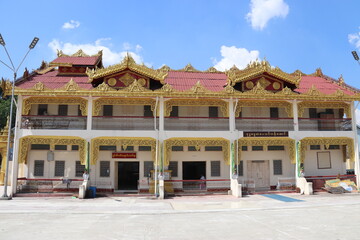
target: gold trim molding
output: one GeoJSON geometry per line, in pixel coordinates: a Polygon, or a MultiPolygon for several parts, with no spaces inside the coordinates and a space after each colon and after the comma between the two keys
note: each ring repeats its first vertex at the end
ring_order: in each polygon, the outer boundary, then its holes
{"type": "Polygon", "coordinates": [[[169,117],[173,106],[216,106],[220,107],[220,109],[223,115],[223,117],[227,117],[229,116],[228,107],[228,102],[222,100],[212,99],[172,99],[165,101],[164,106],[165,104],[165,117],[169,117]]]}
{"type": "Polygon", "coordinates": [[[154,113],[156,103],[156,99],[144,98],[98,98],[93,101],[93,116],[99,116],[103,105],[151,105],[151,109],[154,113]]]}
{"type": "Polygon", "coordinates": [[[303,163],[305,159],[305,153],[309,145],[325,145],[327,149],[328,149],[330,145],[346,145],[347,147],[347,151],[350,157],[350,161],[354,162],[355,160],[354,143],[354,139],[346,137],[307,137],[300,140],[300,161],[303,163]]]}
{"type": "Polygon", "coordinates": [[[84,165],[86,164],[86,151],[87,141],[84,139],[79,137],[73,136],[37,136],[33,135],[31,136],[27,136],[20,138],[19,143],[20,141],[19,148],[19,163],[27,163],[27,159],[28,153],[31,148],[31,144],[49,144],[51,150],[54,150],[56,144],[57,145],[78,145],[79,147],[79,155],[81,164],[84,165]]]}
{"type": "Polygon", "coordinates": [[[111,75],[122,71],[128,69],[141,75],[147,76],[147,77],[163,82],[168,73],[164,71],[160,70],[156,70],[149,68],[142,64],[142,65],[137,64],[133,58],[128,54],[122,61],[120,64],[113,65],[106,68],[92,69],[87,69],[87,71],[86,72],[89,78],[89,82],[91,82],[95,79],[96,79],[111,75]]]}
{"type": "Polygon", "coordinates": [[[293,116],[293,108],[292,103],[284,101],[238,101],[237,104],[235,114],[236,117],[239,117],[242,107],[278,107],[285,108],[285,110],[289,118],[292,118],[293,116]]]}
{"type": "Polygon", "coordinates": [[[202,146],[222,146],[222,150],[224,158],[225,163],[230,166],[230,157],[229,153],[230,147],[230,141],[224,138],[180,138],[174,137],[176,138],[171,138],[164,141],[164,163],[166,166],[170,164],[172,146],[195,146],[197,150],[198,149],[202,146]]]}
{"type": "Polygon", "coordinates": [[[295,85],[298,87],[301,79],[301,75],[296,76],[283,72],[280,68],[276,67],[275,68],[271,67],[271,66],[268,61],[264,60],[262,61],[256,61],[249,63],[245,69],[241,70],[237,69],[238,68],[233,68],[226,72],[226,74],[230,80],[233,86],[237,83],[252,79],[264,73],[266,73],[270,75],[283,80],[287,82],[295,85]]]}
{"type": "Polygon", "coordinates": [[[91,141],[91,160],[90,164],[95,165],[98,160],[99,156],[99,147],[105,145],[109,146],[113,145],[117,146],[121,146],[126,149],[127,146],[151,146],[152,158],[155,163],[156,147],[156,141],[154,138],[148,137],[96,137],[98,138],[93,138],[91,141]]]}
{"type": "Polygon", "coordinates": [[[296,164],[296,155],[295,140],[290,138],[284,137],[268,137],[264,138],[248,137],[243,137],[238,140],[238,152],[239,154],[238,159],[241,159],[242,146],[265,146],[263,147],[272,146],[283,145],[288,147],[288,151],[290,160],[292,164],[296,164]]]}
{"type": "Polygon", "coordinates": [[[310,101],[308,102],[306,101],[298,103],[298,116],[301,117],[303,116],[305,109],[306,108],[323,108],[344,109],[344,113],[346,114],[347,118],[351,118],[351,105],[344,102],[318,102],[310,101]]]}
{"type": "Polygon", "coordinates": [[[87,108],[88,100],[78,97],[69,98],[53,97],[31,97],[23,100],[22,114],[24,115],[28,115],[30,111],[31,107],[31,105],[36,104],[65,104],[80,105],[80,108],[82,116],[87,116],[87,108]]]}

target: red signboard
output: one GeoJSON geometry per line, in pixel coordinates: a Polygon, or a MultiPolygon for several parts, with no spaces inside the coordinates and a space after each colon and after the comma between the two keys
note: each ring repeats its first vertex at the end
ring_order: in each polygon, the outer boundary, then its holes
{"type": "Polygon", "coordinates": [[[112,158],[136,158],[136,152],[113,152],[112,154],[112,158]]]}

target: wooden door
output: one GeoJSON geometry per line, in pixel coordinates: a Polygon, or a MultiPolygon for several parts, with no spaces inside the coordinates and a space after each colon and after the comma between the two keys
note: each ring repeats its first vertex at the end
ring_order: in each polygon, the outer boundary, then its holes
{"type": "Polygon", "coordinates": [[[270,188],[269,166],[269,161],[267,160],[252,160],[247,162],[247,179],[250,180],[254,180],[255,186],[256,189],[263,188],[270,188]]]}

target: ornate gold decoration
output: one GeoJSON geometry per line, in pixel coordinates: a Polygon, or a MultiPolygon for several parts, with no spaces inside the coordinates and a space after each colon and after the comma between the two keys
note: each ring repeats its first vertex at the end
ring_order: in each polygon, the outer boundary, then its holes
{"type": "Polygon", "coordinates": [[[275,93],[278,95],[286,95],[284,96],[289,95],[299,95],[297,94],[290,89],[291,88],[286,87],[282,89],[282,91],[275,93]]]}
{"type": "Polygon", "coordinates": [[[309,145],[324,145],[328,148],[331,145],[346,145],[348,149],[349,156],[351,161],[354,162],[355,160],[354,143],[354,139],[346,137],[307,137],[300,140],[300,161],[303,163],[305,159],[305,153],[309,145]]]}
{"type": "Polygon", "coordinates": [[[203,93],[208,92],[210,91],[204,87],[200,81],[201,80],[197,81],[195,85],[192,88],[191,86],[190,92],[191,92],[195,94],[199,94],[203,93]]]}
{"type": "Polygon", "coordinates": [[[296,162],[296,155],[295,140],[287,137],[268,137],[264,138],[258,137],[243,137],[238,140],[238,148],[239,158],[237,159],[241,159],[241,156],[242,146],[266,146],[264,147],[276,145],[275,146],[279,145],[283,145],[288,147],[289,151],[289,157],[291,161],[291,163],[295,164],[296,162]]]}
{"type": "Polygon", "coordinates": [[[134,77],[130,74],[129,73],[125,73],[122,77],[119,78],[119,82],[120,80],[126,87],[130,85],[130,84],[134,82],[135,78],[136,77],[134,77]]]}
{"type": "Polygon", "coordinates": [[[276,68],[271,67],[269,63],[265,60],[261,61],[262,62],[257,61],[251,62],[246,68],[242,70],[234,69],[233,68],[228,71],[225,72],[228,77],[231,81],[233,85],[238,82],[244,82],[248,80],[251,80],[264,73],[265,73],[289,83],[296,85],[298,88],[301,77],[299,76],[294,76],[290,74],[283,72],[280,68],[276,67],[276,68]]]}
{"type": "MultiPolygon", "coordinates": [[[[124,88],[119,90],[119,92],[151,92],[153,91],[149,89],[144,87],[140,84],[138,80],[135,79],[128,87],[124,88]]],[[[143,80],[145,79],[141,79],[139,80],[143,80]]]]}
{"type": "Polygon", "coordinates": [[[351,118],[351,105],[344,102],[320,102],[304,101],[299,103],[298,104],[298,116],[301,117],[303,116],[305,108],[315,108],[334,109],[344,109],[344,113],[346,114],[347,118],[351,118]]]}
{"type": "Polygon", "coordinates": [[[32,144],[49,144],[52,151],[55,147],[55,145],[78,145],[79,147],[79,155],[82,166],[86,164],[86,151],[87,141],[84,139],[79,137],[73,136],[37,136],[33,135],[31,136],[27,136],[20,138],[19,151],[19,163],[27,163],[27,158],[31,143],[32,144]]]}
{"type": "Polygon", "coordinates": [[[256,86],[250,90],[245,93],[249,94],[262,95],[266,95],[273,94],[272,92],[265,90],[263,86],[262,86],[260,82],[257,82],[256,86]]]}
{"type": "Polygon", "coordinates": [[[86,99],[78,97],[69,98],[55,97],[32,97],[28,98],[25,98],[23,101],[22,114],[24,115],[28,115],[30,111],[32,103],[33,104],[61,104],[76,105],[80,105],[80,109],[82,114],[82,116],[87,116],[87,105],[88,101],[86,99]]]}
{"type": "Polygon", "coordinates": [[[205,72],[216,73],[224,73],[218,70],[214,67],[210,67],[210,68],[205,71],[205,72]]]}
{"type": "Polygon", "coordinates": [[[78,85],[73,79],[72,77],[69,82],[67,84],[66,83],[64,87],[60,88],[59,89],[59,90],[72,91],[77,91],[79,90],[79,86],[78,85]]]}
{"type": "Polygon", "coordinates": [[[228,117],[229,116],[228,109],[228,103],[222,100],[210,99],[172,99],[165,101],[164,106],[165,104],[165,111],[164,115],[169,118],[173,106],[216,106],[220,107],[220,109],[224,117],[228,117]]]}
{"type": "Polygon", "coordinates": [[[136,64],[135,60],[128,54],[122,61],[120,64],[113,65],[106,68],[93,69],[93,70],[89,69],[88,68],[86,72],[89,77],[89,82],[91,82],[95,79],[101,78],[107,76],[129,69],[129,70],[144,76],[160,81],[164,84],[164,80],[168,73],[166,71],[160,70],[156,70],[149,68],[144,65],[142,65],[136,64]]]}
{"type": "Polygon", "coordinates": [[[112,87],[116,85],[117,81],[115,78],[111,78],[107,80],[108,85],[112,87]]]}
{"type": "Polygon", "coordinates": [[[89,57],[102,56],[102,50],[98,51],[98,53],[94,55],[91,55],[91,56],[87,54],[81,49],[80,48],[77,52],[71,55],[68,55],[64,54],[62,50],[57,50],[57,56],[60,57],[89,57]]]}
{"type": "Polygon", "coordinates": [[[33,86],[33,90],[38,91],[43,91],[44,89],[45,88],[43,83],[42,82],[38,82],[33,86]]]}
{"type": "Polygon", "coordinates": [[[323,95],[316,87],[315,85],[311,85],[313,86],[305,93],[306,95],[315,96],[319,96],[323,95]]]}
{"type": "Polygon", "coordinates": [[[146,84],[146,80],[142,78],[140,78],[139,80],[138,78],[138,82],[141,86],[145,86],[146,84]]]}
{"type": "Polygon", "coordinates": [[[258,81],[260,84],[264,89],[268,87],[271,83],[270,81],[263,77],[261,77],[258,81]]]}
{"type": "Polygon", "coordinates": [[[200,72],[200,71],[196,69],[189,63],[190,64],[188,64],[182,69],[181,69],[177,71],[192,72],[200,72]]]}
{"type": "Polygon", "coordinates": [[[154,113],[156,103],[156,99],[144,98],[98,98],[93,101],[93,116],[99,116],[101,110],[103,105],[151,105],[151,109],[154,113]]]}
{"type": "Polygon", "coordinates": [[[235,112],[235,116],[238,117],[239,117],[241,110],[242,107],[278,107],[285,108],[285,110],[289,118],[292,118],[293,116],[293,108],[292,103],[284,101],[238,101],[235,112]]]}
{"type": "Polygon", "coordinates": [[[160,89],[154,91],[157,92],[163,92],[168,94],[174,92],[178,92],[177,90],[172,87],[173,86],[167,83],[160,89]]]}
{"type": "Polygon", "coordinates": [[[109,86],[109,85],[104,82],[100,84],[95,88],[94,87],[93,91],[99,91],[104,92],[113,91],[115,92],[116,90],[110,87],[109,86]]]}
{"type": "Polygon", "coordinates": [[[276,90],[280,89],[281,85],[279,82],[273,82],[273,84],[272,85],[274,90],[276,90]]]}
{"type": "Polygon", "coordinates": [[[252,89],[254,87],[254,83],[251,81],[247,81],[245,85],[247,87],[245,88],[252,89]]]}
{"type": "Polygon", "coordinates": [[[151,149],[153,161],[155,161],[156,145],[156,139],[149,137],[96,137],[98,138],[93,138],[91,141],[91,165],[95,165],[98,159],[99,153],[99,147],[105,145],[109,146],[110,145],[121,146],[125,148],[128,146],[151,146],[151,149]]]}
{"type": "Polygon", "coordinates": [[[344,79],[342,75],[343,74],[341,74],[338,80],[338,84],[341,86],[345,84],[344,79]]]}
{"type": "Polygon", "coordinates": [[[172,146],[195,146],[196,149],[199,149],[200,146],[222,146],[222,150],[224,158],[225,163],[230,166],[229,152],[230,146],[230,141],[226,139],[222,138],[171,138],[164,141],[164,163],[166,166],[170,164],[169,163],[171,159],[171,152],[172,146]]]}

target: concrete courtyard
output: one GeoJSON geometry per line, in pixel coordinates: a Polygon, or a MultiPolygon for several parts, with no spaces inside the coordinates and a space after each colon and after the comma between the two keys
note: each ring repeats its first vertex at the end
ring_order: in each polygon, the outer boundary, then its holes
{"type": "Polygon", "coordinates": [[[254,240],[259,239],[360,239],[360,194],[347,194],[333,195],[325,193],[308,196],[296,194],[283,194],[281,195],[297,201],[288,202],[270,198],[262,195],[253,195],[237,199],[231,196],[224,195],[175,197],[171,199],[159,200],[143,197],[107,197],[81,200],[76,198],[66,197],[38,198],[19,197],[8,201],[0,201],[0,239],[100,239],[104,240],[111,239],[250,239],[254,240]]]}

